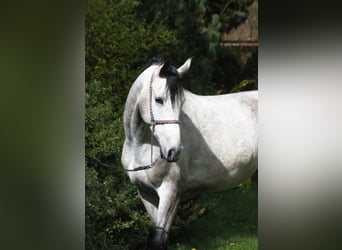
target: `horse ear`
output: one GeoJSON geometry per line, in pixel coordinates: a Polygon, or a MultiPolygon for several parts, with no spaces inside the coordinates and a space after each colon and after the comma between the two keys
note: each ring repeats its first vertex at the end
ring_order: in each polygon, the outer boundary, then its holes
{"type": "Polygon", "coordinates": [[[190,69],[192,58],[188,58],[183,65],[178,68],[177,70],[180,77],[182,78],[185,73],[190,69]]]}

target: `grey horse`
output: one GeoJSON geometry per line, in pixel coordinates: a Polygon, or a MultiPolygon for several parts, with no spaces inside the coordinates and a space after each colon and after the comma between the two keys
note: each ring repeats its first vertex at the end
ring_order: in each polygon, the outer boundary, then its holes
{"type": "Polygon", "coordinates": [[[190,191],[220,191],[235,187],[253,174],[257,168],[257,133],[258,95],[257,91],[252,91],[213,96],[204,96],[196,95],[182,88],[180,79],[189,70],[192,59],[188,59],[181,67],[176,68],[157,59],[138,76],[131,88],[125,105],[124,116],[125,139],[122,152],[122,163],[129,176],[131,182],[136,185],[140,197],[152,222],[153,228],[150,235],[148,249],[167,249],[169,231],[176,213],[176,210],[183,193],[190,191]]]}

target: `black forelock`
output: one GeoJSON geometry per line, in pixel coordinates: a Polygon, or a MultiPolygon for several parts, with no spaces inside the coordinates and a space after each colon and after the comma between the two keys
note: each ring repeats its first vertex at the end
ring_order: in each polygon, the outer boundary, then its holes
{"type": "Polygon", "coordinates": [[[159,77],[166,78],[166,84],[167,92],[169,92],[171,100],[172,105],[174,105],[176,98],[183,98],[183,89],[177,69],[173,66],[168,63],[169,62],[164,62],[164,60],[158,57],[152,57],[147,64],[146,68],[147,68],[153,65],[163,65],[159,73],[159,77]]]}
{"type": "Polygon", "coordinates": [[[183,89],[177,69],[173,66],[171,65],[167,62],[165,62],[162,67],[159,73],[160,78],[161,77],[166,78],[166,88],[170,95],[172,105],[174,105],[176,98],[183,98],[183,89]]]}

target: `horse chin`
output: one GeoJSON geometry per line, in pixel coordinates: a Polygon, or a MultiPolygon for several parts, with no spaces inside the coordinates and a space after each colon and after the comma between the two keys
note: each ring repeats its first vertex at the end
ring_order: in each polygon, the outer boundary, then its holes
{"type": "Polygon", "coordinates": [[[177,158],[170,159],[166,159],[167,161],[171,163],[172,162],[177,162],[179,159],[179,157],[175,157],[177,158]]]}

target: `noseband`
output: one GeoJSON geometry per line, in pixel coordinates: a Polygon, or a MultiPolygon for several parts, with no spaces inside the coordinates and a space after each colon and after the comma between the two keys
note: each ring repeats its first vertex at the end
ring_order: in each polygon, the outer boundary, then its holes
{"type": "Polygon", "coordinates": [[[127,172],[137,171],[144,170],[152,168],[161,157],[160,156],[154,160],[153,159],[153,142],[155,127],[156,125],[175,124],[179,124],[181,123],[180,120],[156,120],[154,117],[152,106],[152,86],[153,80],[155,73],[156,69],[155,69],[151,77],[149,89],[149,102],[150,114],[152,130],[151,137],[151,162],[149,165],[141,166],[138,167],[133,169],[126,169],[127,172]]]}

